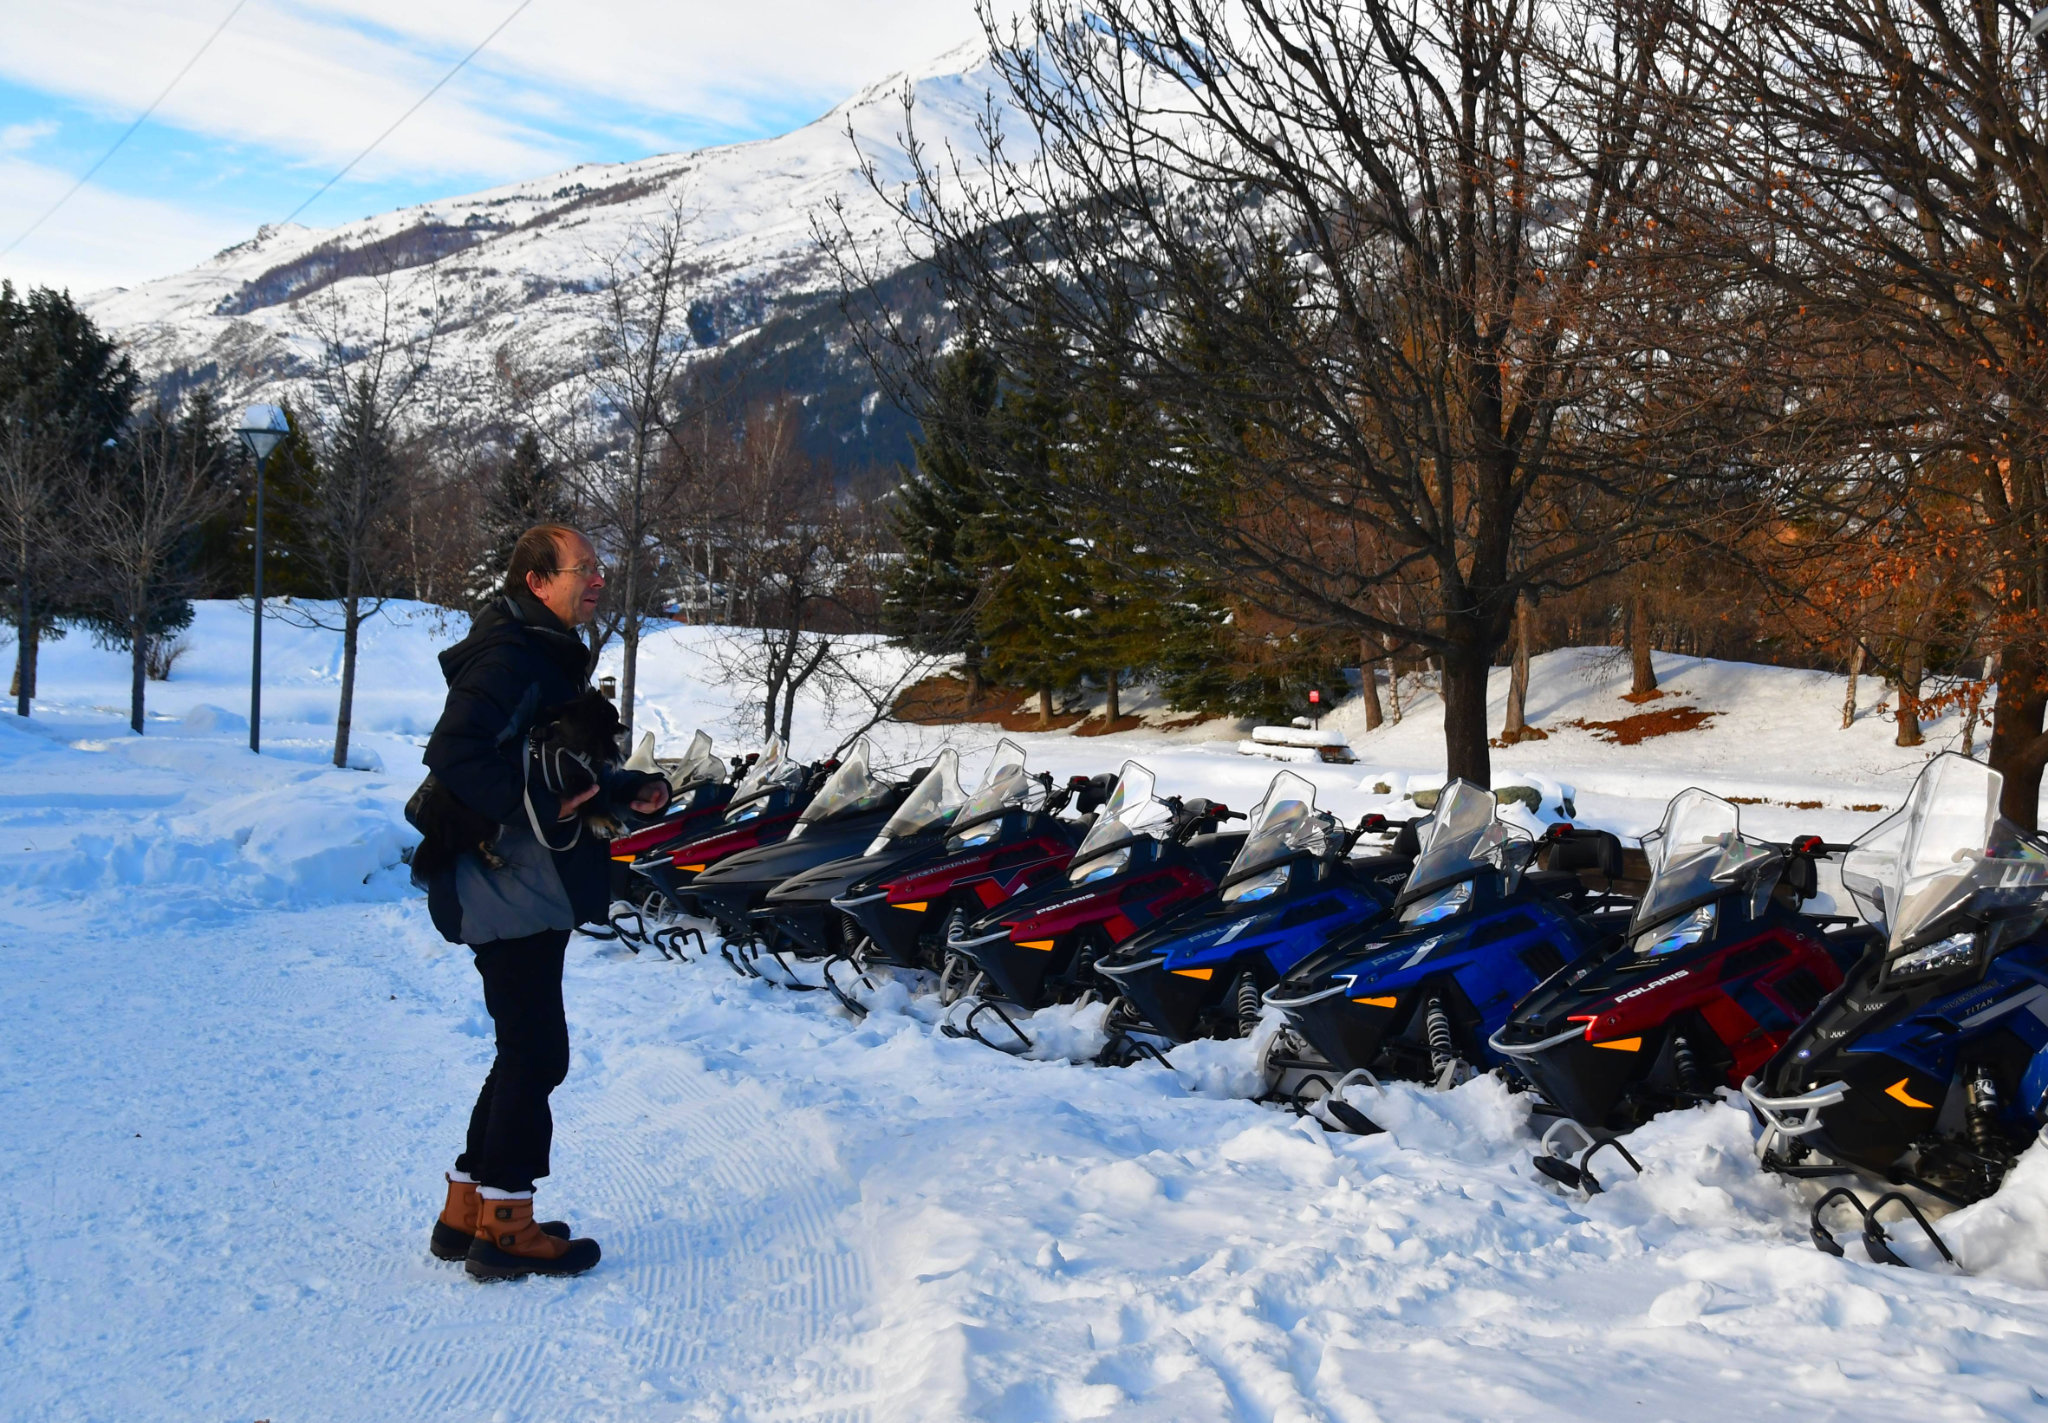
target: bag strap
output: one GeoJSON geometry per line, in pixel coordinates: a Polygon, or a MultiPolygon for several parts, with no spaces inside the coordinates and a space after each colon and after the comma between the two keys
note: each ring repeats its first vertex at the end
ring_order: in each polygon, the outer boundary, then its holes
{"type": "Polygon", "coordinates": [[[532,802],[530,792],[530,777],[533,755],[531,745],[522,745],[522,802],[531,828],[537,841],[544,847],[555,853],[564,853],[572,849],[579,843],[583,825],[580,815],[576,820],[575,831],[567,845],[559,847],[553,846],[542,829],[532,802]]]}

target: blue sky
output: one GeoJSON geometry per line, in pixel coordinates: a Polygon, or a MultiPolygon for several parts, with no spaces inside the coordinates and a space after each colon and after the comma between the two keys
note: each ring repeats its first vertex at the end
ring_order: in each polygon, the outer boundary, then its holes
{"type": "MultiPolygon", "coordinates": [[[[547,173],[579,162],[619,160],[780,133],[814,119],[863,85],[923,62],[975,35],[972,0],[534,0],[472,64],[298,220],[323,227],[417,201],[547,173]]],[[[224,31],[136,134],[57,214],[0,260],[0,277],[90,291],[178,271],[293,211],[518,6],[518,0],[245,0],[224,31]]],[[[7,246],[99,157],[234,8],[234,0],[0,0],[0,249],[7,246]]]]}

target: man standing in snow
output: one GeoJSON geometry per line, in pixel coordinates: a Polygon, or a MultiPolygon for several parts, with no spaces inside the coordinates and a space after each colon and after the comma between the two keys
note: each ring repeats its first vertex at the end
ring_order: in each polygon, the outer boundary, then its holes
{"type": "Polygon", "coordinates": [[[584,803],[594,797],[650,816],[666,806],[669,786],[657,775],[607,768],[597,785],[564,799],[530,781],[525,763],[528,730],[586,689],[594,656],[575,631],[595,616],[605,573],[588,538],[566,526],[544,525],[527,530],[516,543],[502,590],[476,617],[470,635],[439,658],[450,688],[444,710],[424,753],[427,768],[458,801],[503,826],[495,849],[505,865],[495,869],[470,852],[427,880],[430,913],[445,938],[471,946],[496,1036],[496,1056],[470,1117],[466,1146],[448,1176],[448,1198],[431,1236],[435,1256],[463,1260],[476,1279],[579,1273],[597,1263],[601,1250],[594,1239],[572,1239],[562,1222],[534,1222],[535,1180],[548,1174],[552,1124],[548,1095],[568,1074],[569,1045],[562,993],[564,954],[571,929],[607,915],[611,865],[605,840],[571,831],[584,803]],[[540,840],[532,828],[560,825],[566,850],[540,840]]]}

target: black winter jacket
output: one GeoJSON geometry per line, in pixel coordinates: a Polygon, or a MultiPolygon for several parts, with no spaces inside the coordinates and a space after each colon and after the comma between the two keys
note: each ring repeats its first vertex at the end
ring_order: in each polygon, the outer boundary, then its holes
{"type": "MultiPolygon", "coordinates": [[[[540,715],[566,703],[585,689],[594,658],[588,647],[538,601],[526,596],[500,595],[476,615],[469,635],[439,658],[449,689],[445,708],[424,752],[425,765],[462,803],[504,825],[525,823],[523,761],[526,735],[540,715]]],[[[607,842],[585,831],[568,850],[554,853],[554,863],[578,922],[603,921],[609,908],[611,868],[607,842]]],[[[430,912],[437,928],[449,941],[461,942],[462,913],[452,869],[433,876],[427,884],[430,912]]],[[[597,801],[616,815],[655,776],[615,769],[603,776],[597,801]]],[[[540,785],[530,787],[534,814],[551,831],[560,816],[560,799],[540,785]]]]}

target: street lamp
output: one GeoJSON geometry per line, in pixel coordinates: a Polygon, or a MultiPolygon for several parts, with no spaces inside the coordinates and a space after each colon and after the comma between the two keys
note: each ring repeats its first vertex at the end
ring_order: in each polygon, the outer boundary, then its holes
{"type": "Polygon", "coordinates": [[[2042,42],[2044,35],[2048,35],[2048,5],[2044,5],[2032,14],[2027,29],[2028,37],[2042,42]]]}
{"type": "Polygon", "coordinates": [[[242,444],[257,457],[258,467],[255,496],[254,535],[253,631],[249,729],[249,744],[252,752],[259,752],[260,727],[264,549],[264,475],[268,457],[290,433],[288,417],[281,407],[271,405],[251,405],[245,409],[236,433],[242,444]]]}

